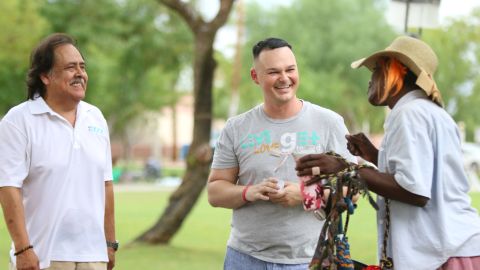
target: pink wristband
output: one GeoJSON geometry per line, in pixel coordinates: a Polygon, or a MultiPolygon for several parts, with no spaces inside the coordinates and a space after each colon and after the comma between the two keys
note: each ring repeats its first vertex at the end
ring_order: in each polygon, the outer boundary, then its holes
{"type": "Polygon", "coordinates": [[[252,184],[250,184],[246,185],[243,189],[242,194],[242,198],[244,202],[252,202],[250,201],[246,198],[246,193],[249,188],[251,185],[252,184]]]}

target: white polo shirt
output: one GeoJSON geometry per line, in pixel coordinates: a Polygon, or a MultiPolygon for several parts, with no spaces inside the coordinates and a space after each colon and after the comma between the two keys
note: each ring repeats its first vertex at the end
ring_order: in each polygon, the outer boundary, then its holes
{"type": "MultiPolygon", "coordinates": [[[[399,100],[390,113],[385,122],[385,135],[379,151],[378,166],[380,171],[393,174],[396,181],[400,186],[410,192],[430,199],[423,208],[392,200],[390,205],[391,217],[390,235],[387,246],[394,263],[394,270],[426,270],[437,269],[451,257],[480,256],[480,217],[471,204],[468,194],[468,182],[463,167],[459,133],[456,124],[446,111],[429,100],[421,89],[408,93],[399,100]]],[[[383,240],[383,223],[384,211],[379,213],[379,246],[383,240]]],[[[379,197],[379,205],[381,210],[385,209],[383,198],[379,197]]]]}
{"type": "MultiPolygon", "coordinates": [[[[108,127],[105,119],[99,109],[83,101],[78,104],[75,128],[64,118],[50,109],[43,98],[39,97],[34,100],[29,100],[11,109],[0,122],[0,186],[9,186],[22,188],[27,231],[32,245],[40,261],[40,268],[48,268],[51,260],[58,261],[91,262],[108,261],[104,229],[105,195],[104,181],[112,180],[111,152],[108,127]]],[[[16,262],[12,245],[11,256],[12,262],[16,262]]]]}

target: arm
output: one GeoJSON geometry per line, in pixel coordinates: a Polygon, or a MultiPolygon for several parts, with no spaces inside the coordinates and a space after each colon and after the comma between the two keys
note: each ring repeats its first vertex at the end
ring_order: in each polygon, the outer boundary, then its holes
{"type": "MultiPolygon", "coordinates": [[[[116,242],[115,231],[114,207],[114,200],[113,181],[105,181],[105,210],[104,225],[105,235],[106,241],[111,242],[116,242]]],[[[112,270],[115,265],[115,249],[108,247],[108,255],[109,259],[108,266],[108,270],[112,270]]]]}
{"type": "MultiPolygon", "coordinates": [[[[366,182],[369,189],[370,190],[384,197],[416,206],[423,207],[430,200],[427,198],[410,192],[401,187],[395,180],[393,175],[385,173],[381,173],[374,169],[368,168],[363,168],[359,170],[360,177],[366,182]]],[[[335,173],[345,168],[345,165],[336,158],[323,154],[311,154],[301,158],[297,163],[296,169],[299,176],[310,175],[312,174],[312,167],[319,166],[323,173],[335,173]]]]}
{"type": "Polygon", "coordinates": [[[429,200],[429,198],[412,193],[406,190],[399,185],[395,180],[393,175],[385,173],[381,173],[376,170],[369,168],[363,168],[358,171],[361,178],[367,183],[368,189],[384,197],[402,202],[408,204],[416,206],[421,207],[425,206],[429,200]]]}
{"type": "MultiPolygon", "coordinates": [[[[242,195],[243,191],[246,186],[236,185],[236,183],[238,176],[238,167],[234,168],[224,169],[212,169],[207,183],[208,199],[210,204],[215,207],[222,207],[232,209],[238,208],[246,204],[247,202],[243,200],[242,195]]],[[[257,200],[269,200],[269,198],[266,194],[270,192],[272,193],[277,192],[276,181],[264,181],[258,184],[250,186],[245,194],[246,199],[250,202],[253,202],[257,200]]]]}
{"type": "MultiPolygon", "coordinates": [[[[26,228],[24,216],[24,209],[22,201],[22,194],[20,189],[15,187],[0,187],[0,203],[2,207],[6,224],[15,247],[16,251],[28,246],[31,245],[26,228]]],[[[39,269],[39,260],[33,249],[28,249],[16,257],[16,264],[18,269],[39,269]]]]}

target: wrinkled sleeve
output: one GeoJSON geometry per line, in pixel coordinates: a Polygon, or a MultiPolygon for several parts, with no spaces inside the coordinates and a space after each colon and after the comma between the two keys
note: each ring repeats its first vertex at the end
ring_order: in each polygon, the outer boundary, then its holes
{"type": "Polygon", "coordinates": [[[394,174],[394,177],[398,184],[409,192],[429,198],[431,197],[431,189],[434,166],[434,156],[431,138],[429,137],[428,124],[423,118],[414,111],[404,111],[396,116],[389,131],[388,144],[385,150],[389,172],[394,174]]]}
{"type": "Polygon", "coordinates": [[[4,119],[0,123],[0,187],[7,186],[11,186],[20,188],[28,174],[29,162],[29,157],[27,149],[28,141],[26,135],[10,122],[4,119]]]}

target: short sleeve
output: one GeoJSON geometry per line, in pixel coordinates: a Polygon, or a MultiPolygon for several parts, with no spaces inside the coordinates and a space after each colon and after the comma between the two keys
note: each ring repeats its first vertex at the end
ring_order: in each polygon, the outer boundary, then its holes
{"type": "Polygon", "coordinates": [[[398,184],[408,191],[415,194],[430,198],[434,166],[433,162],[434,160],[432,143],[429,136],[428,123],[415,111],[405,110],[398,114],[392,120],[388,138],[387,146],[385,149],[388,171],[394,174],[394,177],[398,184]]]}
{"type": "Polygon", "coordinates": [[[342,116],[337,116],[330,126],[329,129],[329,133],[330,135],[328,139],[327,150],[336,152],[350,162],[358,163],[357,159],[348,151],[347,146],[347,142],[345,136],[350,133],[344,123],[342,116]]]}
{"type": "Polygon", "coordinates": [[[233,134],[234,130],[231,121],[228,121],[225,126],[220,135],[218,139],[215,147],[213,160],[212,165],[212,169],[221,169],[234,168],[239,166],[238,160],[235,154],[234,138],[233,134]]]}
{"type": "Polygon", "coordinates": [[[11,186],[20,188],[28,174],[29,162],[29,157],[27,149],[28,145],[28,141],[25,133],[22,132],[8,120],[4,119],[0,123],[0,186],[11,186]]]}

